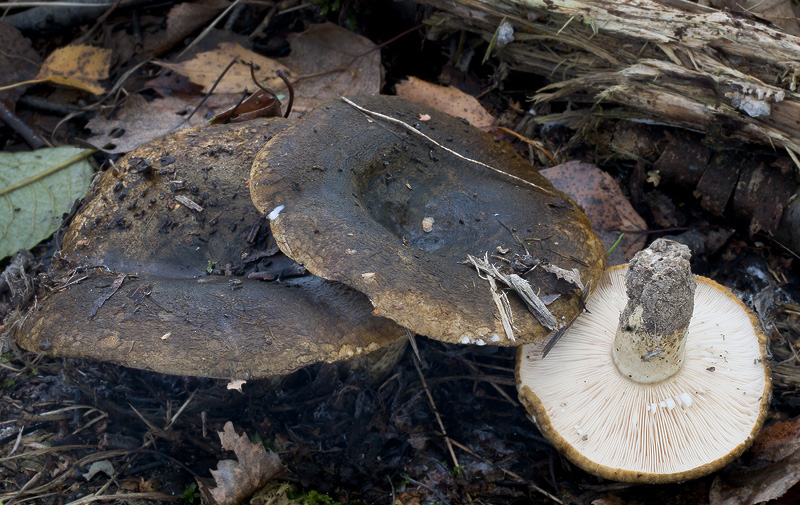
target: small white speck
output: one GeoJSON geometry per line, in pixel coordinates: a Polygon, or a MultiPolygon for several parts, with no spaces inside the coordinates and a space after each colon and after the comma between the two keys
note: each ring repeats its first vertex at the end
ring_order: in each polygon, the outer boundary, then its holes
{"type": "Polygon", "coordinates": [[[678,397],[682,402],[685,406],[684,408],[688,408],[691,407],[693,401],[691,397],[687,392],[682,392],[678,397]]]}
{"type": "Polygon", "coordinates": [[[676,404],[675,402],[672,398],[668,398],[664,401],[666,402],[666,406],[669,411],[673,410],[676,406],[676,404]]]}
{"type": "Polygon", "coordinates": [[[584,434],[583,430],[579,429],[577,429],[576,433],[578,434],[576,435],[582,436],[584,434]]]}
{"type": "Polygon", "coordinates": [[[493,342],[499,342],[500,340],[500,336],[496,334],[494,334],[490,337],[490,341],[493,342]]]}
{"type": "Polygon", "coordinates": [[[463,344],[470,344],[471,341],[469,337],[465,336],[464,336],[460,339],[460,343],[463,344]]]}
{"type": "Polygon", "coordinates": [[[284,205],[280,205],[276,207],[275,207],[267,216],[270,221],[272,221],[276,220],[281,212],[285,207],[284,205]]]}
{"type": "Polygon", "coordinates": [[[487,344],[486,343],[482,338],[481,340],[480,338],[475,341],[475,344],[479,346],[483,346],[487,344]]]}

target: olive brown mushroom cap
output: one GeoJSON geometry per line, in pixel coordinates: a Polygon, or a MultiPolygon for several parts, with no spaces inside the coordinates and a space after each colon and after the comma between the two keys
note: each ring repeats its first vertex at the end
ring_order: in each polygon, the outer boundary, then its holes
{"type": "Polygon", "coordinates": [[[211,276],[194,279],[171,279],[148,277],[126,279],[116,293],[112,294],[118,275],[98,271],[80,283],[45,296],[30,314],[16,340],[21,347],[55,356],[94,359],[167,374],[232,379],[250,379],[280,376],[317,362],[336,362],[375,351],[405,338],[404,330],[387,319],[373,316],[371,305],[363,295],[345,286],[312,276],[291,279],[283,283],[267,283],[245,279],[233,290],[228,277],[211,276]],[[109,296],[92,317],[92,311],[105,296],[109,296]]]}
{"type": "Polygon", "coordinates": [[[66,230],[60,255],[76,264],[106,267],[118,272],[149,274],[173,278],[205,275],[209,262],[219,262],[225,258],[237,264],[248,245],[248,234],[263,221],[248,197],[249,168],[255,155],[271,137],[289,125],[290,121],[278,117],[241,124],[181,130],[142,145],[118,162],[115,167],[99,174],[89,191],[84,205],[66,230]]]}
{"type": "Polygon", "coordinates": [[[769,368],[765,358],[766,338],[758,328],[758,321],[742,302],[722,286],[709,279],[697,277],[693,314],[687,329],[684,366],[672,376],[658,383],[640,384],[621,374],[613,362],[611,348],[614,341],[620,314],[626,304],[625,276],[627,265],[607,270],[598,288],[587,303],[587,312],[579,317],[544,360],[531,345],[520,347],[517,358],[517,382],[520,398],[545,436],[575,464],[592,474],[618,481],[660,483],[696,478],[719,469],[739,456],[754,440],[767,414],[771,391],[769,368]]]}
{"type": "Polygon", "coordinates": [[[366,296],[346,286],[309,275],[270,283],[239,276],[206,275],[209,262],[233,270],[265,272],[241,256],[264,256],[281,270],[295,264],[269,244],[268,225],[248,197],[247,179],[252,158],[265,141],[288,123],[270,118],[244,124],[178,131],[141,146],[96,179],[85,203],[65,232],[60,256],[50,274],[52,287],[40,294],[38,301],[14,333],[20,347],[57,356],[94,359],[163,373],[231,379],[263,378],[283,375],[315,362],[337,362],[405,340],[406,331],[388,319],[376,317],[366,296]]]}
{"type": "MultiPolygon", "coordinates": [[[[368,295],[377,314],[391,319],[417,333],[445,342],[510,345],[541,340],[553,330],[542,326],[515,296],[510,296],[516,339],[507,338],[487,284],[466,261],[468,255],[481,257],[501,247],[510,249],[507,258],[514,253],[548,261],[567,270],[577,269],[585,285],[596,286],[604,266],[605,254],[585,215],[570,198],[556,189],[511,149],[459,119],[392,96],[354,96],[353,102],[368,109],[403,121],[447,148],[484,165],[465,160],[392,122],[365,114],[340,99],[318,108],[272,139],[255,159],[251,174],[251,196],[257,208],[271,219],[271,228],[280,248],[314,274],[346,284],[368,295]],[[529,184],[488,169],[485,164],[525,180],[529,184]]],[[[559,296],[548,308],[562,326],[578,315],[582,296],[574,286],[539,268],[526,276],[536,293],[559,296]]]]}

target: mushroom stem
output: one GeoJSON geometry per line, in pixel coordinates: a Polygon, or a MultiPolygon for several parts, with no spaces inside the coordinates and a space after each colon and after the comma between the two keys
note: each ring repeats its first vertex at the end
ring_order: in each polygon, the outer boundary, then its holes
{"type": "Polygon", "coordinates": [[[691,255],[688,247],[673,241],[658,239],[648,248],[636,254],[629,264],[628,272],[625,279],[628,301],[621,314],[612,350],[613,361],[623,375],[637,383],[654,383],[662,381],[676,374],[683,366],[686,335],[694,307],[695,280],[691,273],[689,259],[691,255]]]}

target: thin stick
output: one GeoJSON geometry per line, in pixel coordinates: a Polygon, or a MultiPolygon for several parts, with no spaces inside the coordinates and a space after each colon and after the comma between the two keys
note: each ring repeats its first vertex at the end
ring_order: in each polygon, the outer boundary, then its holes
{"type": "Polygon", "coordinates": [[[178,60],[184,56],[187,52],[204,38],[205,38],[221,19],[222,19],[243,0],[236,0],[231,4],[215,19],[204,29],[202,33],[195,38],[187,47],[182,50],[176,58],[178,60]]]}
{"type": "Polygon", "coordinates": [[[219,83],[233,65],[238,61],[234,57],[222,72],[213,84],[209,90],[204,96],[199,103],[186,118],[177,125],[172,131],[176,130],[185,124],[187,124],[193,116],[202,106],[205,102],[211,95],[219,83]]]}
{"type": "Polygon", "coordinates": [[[419,365],[419,360],[413,360],[417,371],[427,396],[430,405],[441,430],[454,465],[454,467],[460,467],[459,463],[452,446],[450,442],[450,439],[445,428],[427,383],[419,365]]]}
{"type": "Polygon", "coordinates": [[[21,120],[7,107],[0,101],[0,120],[9,126],[27,142],[31,149],[35,150],[46,146],[47,144],[25,123],[21,120]]]}
{"type": "MultiPolygon", "coordinates": [[[[546,496],[557,503],[563,505],[563,501],[557,497],[529,481],[526,480],[517,474],[504,468],[498,468],[504,473],[520,483],[526,484],[536,491],[546,496]]],[[[492,461],[477,454],[467,447],[453,439],[449,439],[451,443],[470,455],[490,465],[495,466],[492,461]]]]}
{"type": "Polygon", "coordinates": [[[531,139],[528,138],[508,128],[500,126],[490,126],[486,129],[491,129],[498,130],[511,135],[515,137],[536,149],[543,153],[551,162],[553,166],[559,165],[551,153],[531,139]]]}
{"type": "Polygon", "coordinates": [[[523,184],[531,186],[548,195],[555,196],[555,194],[529,181],[498,169],[480,161],[466,157],[447,147],[437,142],[433,139],[410,125],[400,120],[374,111],[369,110],[353,102],[346,97],[340,96],[343,101],[362,112],[399,125],[417,135],[421,136],[436,146],[464,160],[478,165],[497,173],[512,179],[523,184]]]}

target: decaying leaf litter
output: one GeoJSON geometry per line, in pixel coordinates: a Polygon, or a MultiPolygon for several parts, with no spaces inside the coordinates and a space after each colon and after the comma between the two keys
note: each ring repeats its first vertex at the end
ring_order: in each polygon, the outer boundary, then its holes
{"type": "MultiPolygon", "coordinates": [[[[416,342],[428,391],[440,417],[434,416],[410,353],[387,380],[377,384],[329,365],[318,366],[271,390],[259,382],[247,382],[241,394],[207,380],[159,376],[92,362],[54,361],[28,354],[7,357],[3,419],[10,419],[2,471],[14,479],[3,501],[37,498],[58,503],[55,493],[86,503],[99,499],[91,493],[167,501],[170,494],[192,496],[192,471],[203,477],[225,456],[213,445],[228,420],[252,437],[259,436],[277,451],[288,471],[281,477],[296,486],[291,497],[312,489],[338,500],[466,502],[469,498],[490,501],[553,501],[569,499],[589,503],[659,500],[681,496],[696,503],[748,503],[792,493],[791,455],[747,454],[736,470],[769,488],[769,494],[757,495],[730,485],[741,481],[724,473],[679,486],[623,489],[597,482],[562,463],[515,405],[510,356],[502,351],[444,346],[417,337],[416,342]]],[[[503,19],[501,15],[487,25],[439,23],[439,40],[413,46],[414,54],[434,48],[452,62],[432,75],[467,89],[482,78],[483,101],[504,124],[554,151],[558,160],[598,161],[620,181],[635,209],[642,213],[650,227],[695,243],[700,269],[751,295],[753,304],[767,321],[773,314],[776,396],[773,406],[777,420],[796,416],[796,307],[793,303],[791,256],[761,231],[784,232],[794,184],[791,158],[741,144],[724,121],[720,130],[705,123],[682,130],[626,122],[615,118],[633,117],[636,103],[607,115],[605,108],[550,117],[545,128],[536,127],[535,120],[559,110],[540,103],[535,117],[528,114],[524,96],[501,88],[523,74],[508,70],[508,56],[527,49],[515,15],[510,18],[520,42],[500,49],[495,41],[486,68],[476,61],[503,19]],[[575,138],[563,128],[576,118],[584,119],[575,138]],[[738,148],[747,155],[724,156],[721,146],[738,148]],[[764,194],[776,194],[776,201],[760,201],[764,194]],[[682,170],[687,158],[694,171],[682,170]]],[[[199,100],[198,89],[177,78],[156,80],[140,66],[126,81],[113,78],[154,56],[166,60],[194,28],[185,24],[204,26],[227,6],[208,3],[203,17],[189,4],[180,4],[169,12],[166,31],[147,24],[166,17],[139,13],[144,55],[136,51],[138,35],[130,16],[112,12],[100,22],[132,29],[106,31],[106,38],[115,40],[121,56],[110,68],[111,81],[87,74],[84,86],[109,84],[104,89],[134,91],[151,86],[145,97],[177,95],[179,102],[162,108],[165,119],[131,129],[124,119],[96,134],[115,134],[122,144],[132,134],[182,122],[172,113],[189,109],[199,100]]],[[[98,111],[116,115],[112,94],[75,119],[59,124],[78,102],[74,91],[41,85],[20,98],[19,114],[61,143],[71,143],[77,122],[98,111]],[[31,113],[44,88],[48,100],[62,105],[60,113],[31,113]]],[[[357,89],[334,85],[369,73],[357,66],[372,43],[359,39],[353,51],[320,58],[333,64],[297,70],[306,82],[328,69],[320,89],[348,95],[357,89]]],[[[524,18],[540,22],[545,33],[563,34],[561,42],[581,39],[571,29],[599,31],[591,47],[600,53],[614,32],[599,25],[582,24],[557,10],[551,17],[545,10],[524,18]]],[[[29,296],[30,273],[49,263],[39,248],[36,261],[19,260],[9,274],[4,302],[15,304],[29,296]]],[[[267,14],[276,33],[285,32],[289,22],[302,34],[301,24],[319,20],[319,11],[282,14],[264,9],[255,21],[239,21],[238,33],[250,34],[267,14]]],[[[409,65],[391,44],[381,49],[390,84],[401,77],[395,70],[409,65]]],[[[743,89],[720,95],[739,102],[739,113],[726,112],[728,119],[751,121],[740,115],[754,93],[743,89]]],[[[237,25],[231,30],[208,33],[203,51],[214,50],[237,25]]],[[[386,41],[400,30],[369,34],[368,14],[363,14],[364,32],[376,42],[386,41]]],[[[530,144],[519,149],[546,166],[550,161],[530,144]]],[[[276,484],[257,494],[264,501],[288,490],[276,484]]],[[[683,62],[681,50],[662,42],[653,46],[683,62]]],[[[339,14],[328,13],[333,21],[359,16],[347,4],[339,14]]],[[[580,104],[580,81],[572,81],[570,99],[580,104]]],[[[369,75],[379,75],[378,51],[373,51],[369,75]]],[[[444,4],[438,14],[454,20],[474,18],[453,15],[444,4]]],[[[313,52],[318,56],[332,44],[323,40],[313,52]]],[[[59,54],[36,43],[42,57],[59,54]]],[[[233,105],[241,97],[238,90],[221,107],[233,105]]],[[[606,105],[617,96],[607,92],[598,104],[606,105]]],[[[671,66],[669,77],[681,80],[680,69],[671,66]]],[[[767,436],[785,440],[792,436],[769,431],[767,436]]],[[[618,227],[641,237],[643,229],[618,227]]],[[[68,46],[88,46],[76,37],[68,46]]],[[[792,101],[791,88],[780,103],[792,101]]],[[[37,78],[37,73],[6,84],[37,78]]],[[[565,72],[580,67],[559,64],[565,72]]],[[[526,85],[527,95],[541,87],[526,85]]]]}

